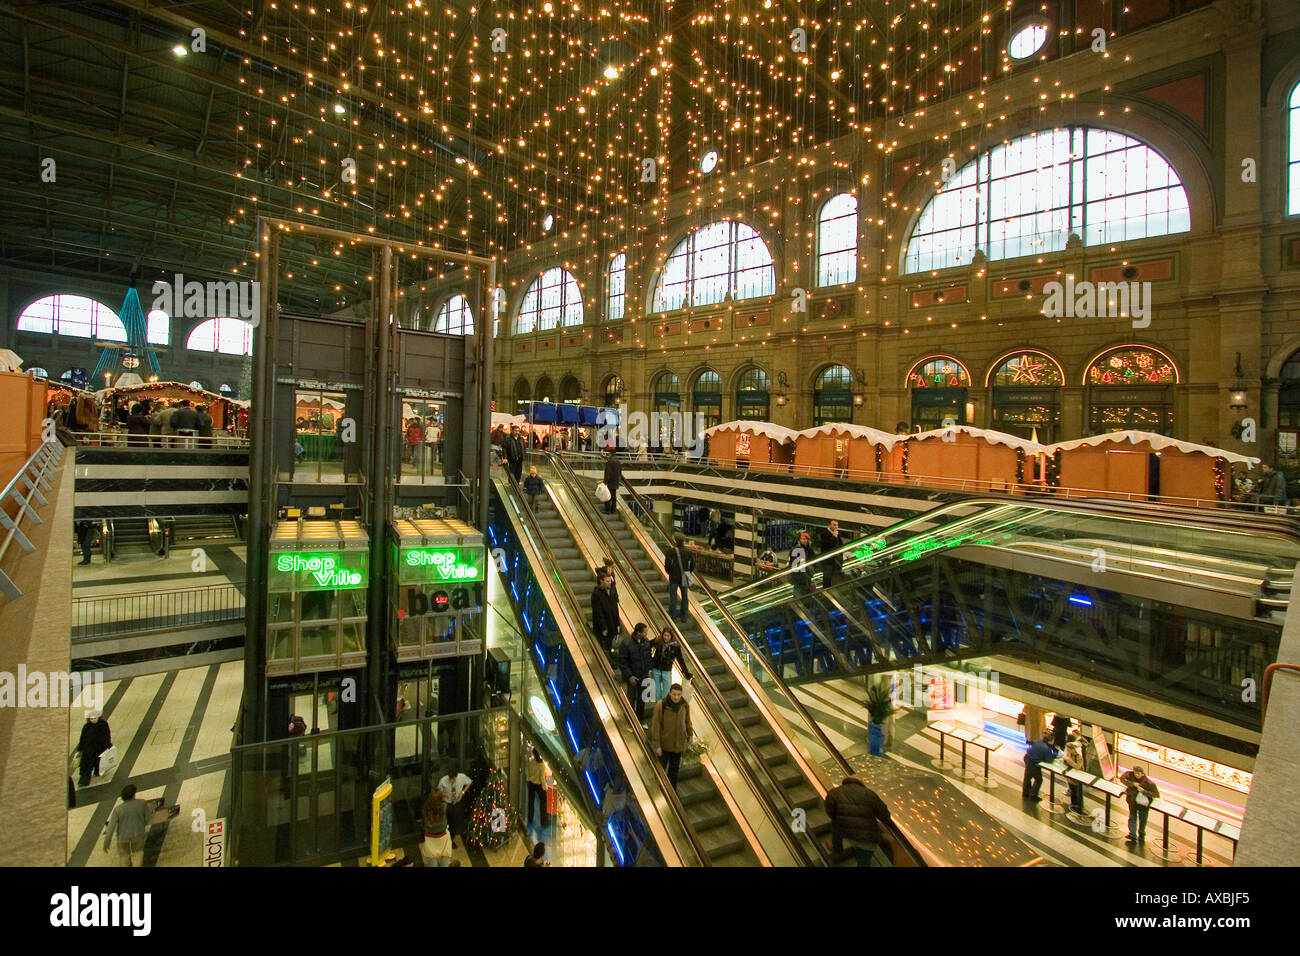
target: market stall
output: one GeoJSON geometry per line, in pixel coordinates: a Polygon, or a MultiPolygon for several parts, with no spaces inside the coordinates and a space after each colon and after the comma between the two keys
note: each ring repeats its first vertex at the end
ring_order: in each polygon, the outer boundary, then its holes
{"type": "Polygon", "coordinates": [[[46,416],[46,383],[20,371],[0,371],[0,407],[6,411],[0,418],[0,486],[7,483],[41,444],[43,430],[42,423],[46,416]]]}
{"type": "Polygon", "coordinates": [[[1155,496],[1171,501],[1190,499],[1210,501],[1231,499],[1232,485],[1231,464],[1254,465],[1260,460],[1209,446],[1178,440],[1154,433],[1132,430],[1099,435],[1057,443],[1044,449],[1052,460],[1053,484],[1064,489],[1092,490],[1099,497],[1138,497],[1155,496]]]}
{"type": "Polygon", "coordinates": [[[709,462],[725,467],[771,471],[788,471],[793,466],[796,441],[799,434],[795,430],[765,422],[746,420],[738,420],[717,425],[705,430],[702,435],[708,442],[709,462]]]}
{"type": "Polygon", "coordinates": [[[230,431],[239,416],[237,411],[241,406],[246,409],[247,404],[179,382],[144,382],[135,384],[124,384],[101,390],[95,393],[104,406],[111,408],[115,401],[129,407],[137,401],[162,402],[172,405],[182,400],[188,400],[194,407],[205,406],[212,418],[214,431],[230,431]]]}
{"type": "Polygon", "coordinates": [[[899,436],[866,426],[842,423],[830,423],[798,432],[795,443],[793,472],[803,474],[837,477],[851,476],[861,480],[875,480],[882,471],[889,471],[892,463],[894,448],[902,440],[899,436]]]}
{"type": "Polygon", "coordinates": [[[949,426],[912,435],[906,439],[905,468],[909,481],[919,484],[933,483],[941,488],[955,483],[977,490],[1015,492],[1020,486],[1034,483],[1033,459],[1043,453],[1044,447],[1036,442],[1005,433],[968,426],[949,426]]]}

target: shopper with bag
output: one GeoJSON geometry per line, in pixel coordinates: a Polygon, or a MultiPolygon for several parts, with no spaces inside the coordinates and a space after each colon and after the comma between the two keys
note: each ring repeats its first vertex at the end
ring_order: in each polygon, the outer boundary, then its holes
{"type": "Polygon", "coordinates": [[[621,482],[621,465],[615,452],[611,450],[608,454],[604,469],[603,482],[609,494],[609,498],[605,501],[604,510],[606,514],[614,514],[617,509],[618,488],[621,482]]]}
{"type": "Polygon", "coordinates": [[[648,629],[646,624],[638,622],[629,638],[621,645],[618,655],[619,669],[629,700],[632,704],[638,720],[644,721],[645,713],[643,689],[644,683],[650,676],[653,660],[653,650],[647,636],[648,629]]]}
{"type": "Polygon", "coordinates": [[[656,703],[651,718],[650,743],[664,768],[671,785],[676,789],[682,754],[689,745],[693,735],[689,704],[683,697],[681,685],[675,683],[670,686],[668,695],[656,703]]]}
{"type": "Polygon", "coordinates": [[[1158,787],[1146,774],[1142,765],[1135,765],[1131,770],[1124,773],[1119,777],[1119,782],[1127,787],[1126,797],[1129,809],[1129,834],[1126,844],[1144,843],[1148,815],[1152,801],[1160,796],[1158,787]]]}
{"type": "MultiPolygon", "coordinates": [[[[101,774],[100,759],[112,746],[110,727],[99,709],[91,709],[86,716],[86,722],[82,728],[78,744],[74,752],[80,754],[79,787],[89,787],[92,774],[101,774]]],[[[114,767],[117,762],[113,760],[114,767]]]]}
{"type": "Polygon", "coordinates": [[[674,548],[665,556],[665,566],[669,582],[669,615],[680,622],[686,622],[689,610],[689,599],[688,594],[691,583],[691,576],[694,570],[693,556],[686,547],[686,538],[678,533],[674,538],[674,548]]]}

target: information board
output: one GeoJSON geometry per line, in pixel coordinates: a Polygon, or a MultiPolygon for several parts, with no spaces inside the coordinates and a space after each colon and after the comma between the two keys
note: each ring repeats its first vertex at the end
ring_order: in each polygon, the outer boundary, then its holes
{"type": "Polygon", "coordinates": [[[1115,767],[1106,738],[1105,731],[1097,725],[1093,725],[1092,730],[1093,741],[1096,749],[1102,776],[1108,780],[1113,779],[1115,775],[1115,767]]]}

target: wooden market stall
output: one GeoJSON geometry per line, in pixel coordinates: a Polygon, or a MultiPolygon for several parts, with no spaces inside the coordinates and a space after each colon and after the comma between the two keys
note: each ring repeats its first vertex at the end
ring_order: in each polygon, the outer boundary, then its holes
{"type": "Polygon", "coordinates": [[[1025,485],[1034,483],[1033,459],[1044,452],[1044,445],[1002,432],[967,426],[950,426],[908,436],[906,440],[905,469],[910,482],[923,485],[931,483],[938,487],[950,487],[955,483],[972,490],[1015,492],[1025,485]]]}
{"type": "Polygon", "coordinates": [[[41,444],[43,429],[42,425],[47,413],[47,382],[20,371],[0,371],[0,406],[6,413],[0,417],[0,488],[7,483],[41,444]]]}
{"type": "Polygon", "coordinates": [[[1232,495],[1231,464],[1254,465],[1260,460],[1221,449],[1174,439],[1154,433],[1131,430],[1115,432],[1057,443],[1044,449],[1055,461],[1055,485],[1067,491],[1071,489],[1085,490],[1099,497],[1134,498],[1156,497],[1171,503],[1198,501],[1228,501],[1232,495]]]}
{"type": "MultiPolygon", "coordinates": [[[[179,382],[147,382],[136,384],[116,386],[96,392],[103,404],[111,407],[115,398],[128,406],[138,401],[175,403],[181,400],[189,400],[194,407],[205,406],[213,420],[213,431],[230,431],[235,424],[241,407],[246,408],[247,404],[179,382]]],[[[296,411],[296,416],[301,417],[304,412],[296,411]]]]}
{"type": "Polygon", "coordinates": [[[786,427],[752,420],[740,420],[725,423],[706,429],[702,435],[708,442],[708,461],[722,467],[748,469],[763,471],[788,471],[793,466],[796,439],[799,433],[786,427]]]}
{"type": "Polygon", "coordinates": [[[899,436],[866,426],[843,423],[830,423],[796,433],[793,473],[834,477],[852,477],[859,480],[877,480],[882,472],[901,471],[901,448],[895,470],[895,449],[901,440],[899,436]]]}

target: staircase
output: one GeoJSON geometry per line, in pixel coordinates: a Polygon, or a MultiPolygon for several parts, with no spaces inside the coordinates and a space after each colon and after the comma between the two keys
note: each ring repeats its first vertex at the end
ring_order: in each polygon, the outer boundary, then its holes
{"type": "MultiPolygon", "coordinates": [[[[791,806],[805,810],[807,830],[820,841],[829,839],[830,822],[818,792],[805,777],[726,664],[716,652],[712,643],[693,616],[688,616],[686,623],[679,623],[678,627],[683,637],[715,683],[742,728],[769,767],[791,806]]],[[[644,549],[628,524],[628,515],[622,510],[606,519],[612,532],[666,609],[669,605],[669,583],[656,562],[644,549]]]]}
{"type": "MultiPolygon", "coordinates": [[[[684,764],[680,768],[677,794],[686,812],[686,816],[712,866],[757,866],[758,860],[735,821],[716,784],[699,763],[684,764]]],[[[589,608],[591,591],[595,588],[594,568],[588,566],[571,534],[549,499],[541,498],[536,515],[538,525],[558,564],[557,570],[581,607],[589,608]]]]}
{"type": "Polygon", "coordinates": [[[173,549],[193,545],[223,543],[235,543],[241,540],[234,516],[225,514],[196,514],[176,517],[173,524],[173,549]]]}

